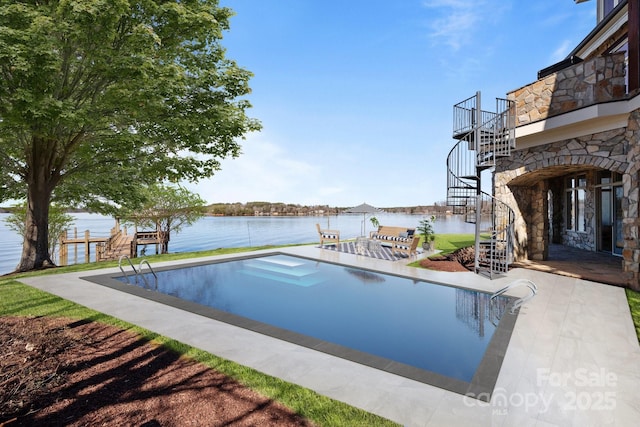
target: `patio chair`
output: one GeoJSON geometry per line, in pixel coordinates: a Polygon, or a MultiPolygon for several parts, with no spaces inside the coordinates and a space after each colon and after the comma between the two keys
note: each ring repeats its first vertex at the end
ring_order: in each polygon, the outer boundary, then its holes
{"type": "Polygon", "coordinates": [[[316,224],[317,229],[319,236],[320,242],[320,246],[322,247],[326,244],[324,243],[336,245],[336,248],[339,244],[340,236],[340,232],[337,230],[322,230],[319,224],[316,224]]]}
{"type": "Polygon", "coordinates": [[[393,252],[398,252],[406,255],[410,258],[413,254],[417,256],[417,248],[420,237],[415,235],[411,241],[412,242],[394,242],[392,249],[393,252]]]}

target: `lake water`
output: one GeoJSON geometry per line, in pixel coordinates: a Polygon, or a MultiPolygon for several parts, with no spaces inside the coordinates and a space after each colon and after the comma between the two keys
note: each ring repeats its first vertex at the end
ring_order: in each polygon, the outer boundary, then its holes
{"type": "MultiPolygon", "coordinates": [[[[321,227],[340,230],[341,239],[353,238],[361,234],[363,227],[363,215],[351,214],[332,216],[275,217],[204,217],[191,226],[185,227],[178,233],[172,233],[168,252],[186,252],[221,248],[310,243],[319,242],[315,225],[319,223],[321,227]]],[[[0,274],[8,273],[14,270],[19,261],[22,248],[22,237],[7,227],[5,221],[9,214],[0,214],[0,274]]],[[[81,213],[73,215],[75,222],[68,232],[70,237],[74,235],[74,228],[80,238],[84,235],[85,230],[89,230],[92,237],[107,237],[115,222],[113,218],[95,214],[81,213]]],[[[461,233],[474,233],[474,225],[465,223],[462,216],[443,216],[436,220],[434,227],[436,234],[461,233]]],[[[376,214],[381,225],[416,227],[424,215],[388,214],[376,214]]],[[[79,244],[77,258],[78,262],[84,262],[84,248],[79,244]]],[[[364,222],[366,236],[373,229],[368,216],[364,222]]],[[[75,258],[72,247],[69,247],[69,263],[74,263],[75,258]]],[[[154,253],[154,247],[148,247],[147,254],[154,253]]],[[[95,244],[90,248],[94,257],[95,244]]]]}

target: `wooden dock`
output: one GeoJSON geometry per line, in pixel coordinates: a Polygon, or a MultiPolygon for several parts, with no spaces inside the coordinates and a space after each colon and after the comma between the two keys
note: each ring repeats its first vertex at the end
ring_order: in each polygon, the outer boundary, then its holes
{"type": "Polygon", "coordinates": [[[68,237],[68,232],[64,232],[60,239],[59,265],[68,265],[69,261],[69,246],[73,246],[75,249],[74,253],[76,258],[74,263],[78,263],[78,245],[82,246],[84,250],[84,262],[89,264],[91,257],[91,245],[95,245],[96,262],[114,260],[119,260],[123,255],[132,258],[137,257],[137,252],[138,246],[156,245],[156,255],[163,242],[163,233],[156,231],[149,231],[137,232],[132,235],[128,234],[126,227],[121,227],[119,222],[116,218],[116,225],[111,229],[109,237],[102,237],[92,236],[89,230],[85,231],[83,236],[79,237],[76,229],[74,230],[73,237],[68,237]]]}
{"type": "Polygon", "coordinates": [[[99,246],[101,253],[97,260],[98,261],[118,260],[122,256],[126,256],[133,259],[136,255],[132,250],[132,243],[135,236],[120,233],[116,235],[109,241],[105,243],[103,248],[99,246]]]}

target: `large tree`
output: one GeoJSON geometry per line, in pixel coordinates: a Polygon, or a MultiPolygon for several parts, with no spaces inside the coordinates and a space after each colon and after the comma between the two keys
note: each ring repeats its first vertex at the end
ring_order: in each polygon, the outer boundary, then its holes
{"type": "Polygon", "coordinates": [[[185,226],[192,225],[206,214],[206,202],[198,195],[180,186],[159,184],[151,186],[144,192],[145,200],[139,208],[134,211],[123,209],[122,214],[126,223],[133,223],[136,228],[140,227],[154,230],[160,233],[161,240],[160,249],[163,254],[167,253],[171,230],[177,233],[185,226]]]}
{"type": "Polygon", "coordinates": [[[140,188],[156,182],[200,179],[212,175],[220,166],[220,159],[241,153],[238,138],[260,127],[257,121],[246,116],[249,73],[227,58],[221,43],[223,31],[228,30],[231,9],[219,7],[217,0],[0,0],[0,201],[25,199],[27,207],[23,252],[17,271],[25,271],[50,265],[47,234],[48,209],[52,201],[107,213],[123,204],[130,205],[141,199],[140,188]]]}

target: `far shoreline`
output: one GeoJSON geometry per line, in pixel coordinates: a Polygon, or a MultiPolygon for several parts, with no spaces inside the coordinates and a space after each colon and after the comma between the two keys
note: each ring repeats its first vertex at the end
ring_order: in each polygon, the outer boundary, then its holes
{"type": "MultiPolygon", "coordinates": [[[[250,202],[244,203],[237,202],[233,203],[215,203],[207,205],[204,216],[215,217],[270,217],[331,216],[342,214],[350,207],[331,207],[327,205],[309,205],[289,204],[277,202],[250,202]]],[[[453,212],[443,203],[437,203],[432,205],[423,205],[396,207],[379,207],[381,214],[429,215],[449,215],[453,212]]],[[[101,214],[84,209],[68,209],[67,213],[74,213],[101,214]]],[[[0,213],[11,214],[15,208],[0,205],[0,213]]]]}

